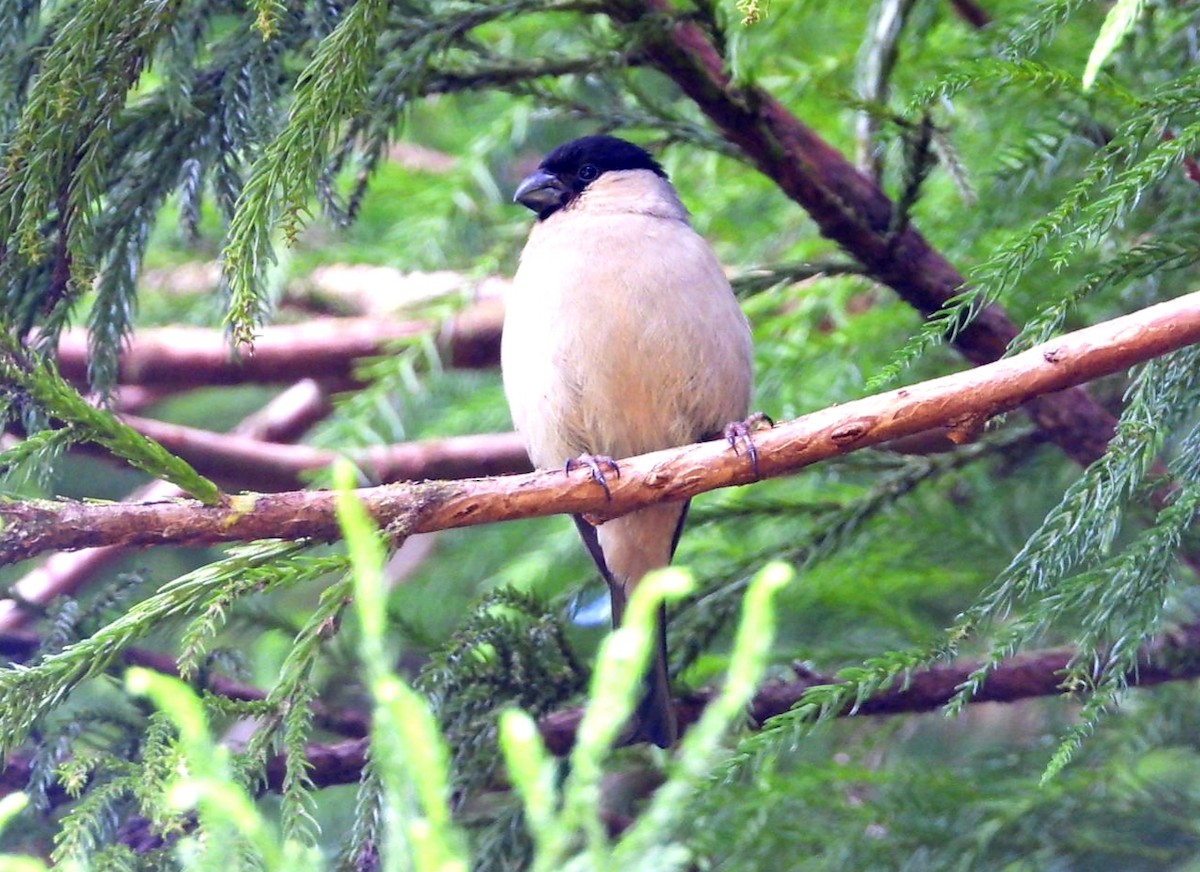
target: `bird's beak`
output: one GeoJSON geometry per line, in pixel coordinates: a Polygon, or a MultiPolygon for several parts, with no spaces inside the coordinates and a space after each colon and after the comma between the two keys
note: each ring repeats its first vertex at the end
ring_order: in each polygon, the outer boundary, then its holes
{"type": "Polygon", "coordinates": [[[539,169],[523,179],[516,189],[513,200],[540,214],[563,206],[571,192],[557,176],[544,170],[539,169]]]}

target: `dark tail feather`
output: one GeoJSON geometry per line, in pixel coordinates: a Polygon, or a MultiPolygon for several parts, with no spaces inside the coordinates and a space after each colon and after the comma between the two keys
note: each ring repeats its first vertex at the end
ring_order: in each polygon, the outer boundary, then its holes
{"type": "MultiPolygon", "coordinates": [[[[655,636],[650,661],[643,679],[643,693],[635,709],[630,732],[622,737],[622,744],[647,741],[663,748],[670,748],[678,738],[678,731],[670,688],[668,668],[666,628],[666,608],[660,604],[655,625],[655,636]]],[[[624,591],[616,584],[610,586],[613,616],[617,625],[622,621],[626,603],[624,591]]]]}
{"type": "Polygon", "coordinates": [[[644,693],[635,711],[636,726],[632,739],[649,741],[662,748],[670,748],[678,738],[678,731],[670,688],[668,670],[666,634],[666,608],[660,605],[656,625],[656,641],[644,682],[644,693]]]}
{"type": "MultiPolygon", "coordinates": [[[[676,719],[670,687],[668,666],[667,629],[666,607],[660,604],[656,624],[656,641],[644,682],[644,693],[635,711],[637,722],[635,737],[651,742],[663,748],[671,747],[678,739],[678,724],[676,719]]],[[[677,547],[687,519],[690,501],[685,502],[675,531],[671,547],[672,558],[677,547]]]]}
{"type": "MultiPolygon", "coordinates": [[[[670,689],[668,668],[665,606],[660,605],[656,622],[655,640],[644,682],[643,694],[636,708],[631,732],[623,741],[630,743],[648,741],[664,748],[671,747],[678,738],[678,732],[670,689]]],[[[626,606],[625,590],[613,577],[606,564],[594,527],[579,516],[573,516],[581,537],[609,587],[613,625],[618,627],[623,619],[626,606]]],[[[682,530],[687,508],[687,503],[676,531],[672,552],[682,530]]]]}

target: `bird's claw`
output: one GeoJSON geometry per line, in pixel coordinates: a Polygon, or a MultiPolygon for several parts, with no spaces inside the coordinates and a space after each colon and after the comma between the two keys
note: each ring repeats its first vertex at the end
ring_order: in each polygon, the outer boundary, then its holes
{"type": "Polygon", "coordinates": [[[755,478],[760,478],[757,450],[751,438],[752,433],[765,425],[768,429],[774,426],[773,420],[763,412],[754,412],[744,420],[731,422],[725,426],[723,433],[725,440],[737,455],[739,441],[745,445],[746,453],[750,460],[755,478]]]}
{"type": "Polygon", "coordinates": [[[607,467],[612,472],[616,478],[620,478],[620,471],[617,462],[611,457],[604,455],[595,455],[585,453],[576,458],[567,460],[564,471],[568,473],[577,468],[585,467],[590,470],[592,478],[603,490],[607,499],[611,501],[611,493],[603,467],[607,467]]]}

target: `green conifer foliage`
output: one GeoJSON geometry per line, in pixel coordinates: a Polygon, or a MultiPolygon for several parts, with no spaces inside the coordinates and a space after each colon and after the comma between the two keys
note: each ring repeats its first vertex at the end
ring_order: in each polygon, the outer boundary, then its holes
{"type": "Polygon", "coordinates": [[[676,563],[638,590],[626,626],[607,634],[603,590],[563,517],[416,534],[405,520],[379,530],[352,492],[401,467],[480,477],[512,465],[448,439],[509,429],[479,287],[511,275],[532,218],[510,203],[513,186],[550,147],[579,134],[614,131],[654,150],[725,265],[755,334],[756,406],[779,421],[1028,350],[1075,330],[1196,291],[1200,248],[1200,11],[1168,0],[872,0],[549,0],[2,0],[0,33],[0,537],[29,537],[22,510],[111,501],[156,478],[172,486],[147,502],[254,513],[246,477],[265,472],[337,491],[338,542],[309,542],[282,525],[262,540],[221,547],[201,537],[123,557],[50,598],[32,592],[31,563],[0,567],[0,867],[18,869],[510,870],[1189,869],[1200,863],[1199,670],[1200,352],[1192,345],[1006,415],[947,422],[942,438],[850,451],[792,475],[698,497],[676,563]],[[397,331],[338,370],[302,339],[277,374],[248,385],[235,367],[200,367],[191,341],[220,334],[230,357],[253,363],[276,324],[332,323],[329,339],[394,321],[397,331]],[[671,610],[670,663],[685,736],[672,751],[618,746],[661,602],[671,610]],[[328,290],[314,276],[345,263],[456,273],[459,290],[390,301],[397,277],[356,296],[328,290]],[[322,399],[299,432],[277,437],[262,420],[219,434],[308,376],[322,399]],[[209,332],[164,334],[195,378],[172,381],[126,349],[156,328],[185,325],[209,332]],[[187,290],[183,266],[209,276],[201,292],[187,290]],[[82,328],[87,360],[66,352],[82,328]]]}

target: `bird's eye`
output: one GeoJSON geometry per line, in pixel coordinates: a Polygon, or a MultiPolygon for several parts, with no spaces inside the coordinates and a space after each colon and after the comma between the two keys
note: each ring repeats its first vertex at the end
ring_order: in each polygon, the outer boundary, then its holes
{"type": "Polygon", "coordinates": [[[596,166],[591,164],[586,164],[580,168],[577,175],[579,179],[585,182],[589,182],[594,180],[598,177],[599,172],[596,166]]]}

